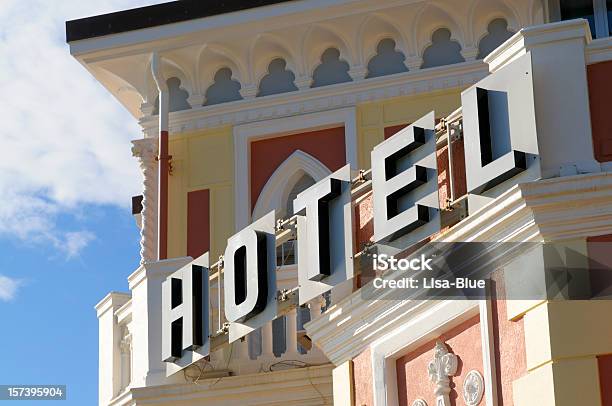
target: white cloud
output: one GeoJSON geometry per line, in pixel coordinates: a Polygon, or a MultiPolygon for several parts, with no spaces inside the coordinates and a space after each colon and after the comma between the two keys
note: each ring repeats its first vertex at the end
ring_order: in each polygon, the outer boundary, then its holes
{"type": "Polygon", "coordinates": [[[0,301],[10,301],[14,299],[16,295],[18,289],[21,287],[22,283],[20,280],[10,278],[0,274],[0,301]]]}
{"type": "Polygon", "coordinates": [[[66,20],[154,3],[150,0],[112,0],[93,2],[78,0],[49,1],[45,0],[2,0],[0,11],[0,89],[2,101],[0,107],[0,235],[17,237],[23,241],[49,243],[65,252],[68,257],[76,255],[94,237],[90,231],[79,229],[66,230],[57,225],[57,216],[80,209],[87,204],[129,205],[129,196],[139,193],[141,180],[135,159],[131,157],[129,141],[141,135],[135,120],[90,75],[69,53],[65,38],[64,24],[66,20]]]}
{"type": "Polygon", "coordinates": [[[60,242],[60,244],[64,244],[63,249],[67,254],[70,259],[75,256],[96,237],[90,232],[86,231],[80,231],[78,232],[69,232],[65,233],[65,240],[60,242]]]}

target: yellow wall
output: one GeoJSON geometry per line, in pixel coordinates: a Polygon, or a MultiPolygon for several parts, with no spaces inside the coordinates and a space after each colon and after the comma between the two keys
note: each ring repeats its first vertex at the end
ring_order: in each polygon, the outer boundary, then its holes
{"type": "MultiPolygon", "coordinates": [[[[186,256],[187,238],[187,193],[198,189],[210,189],[211,260],[214,261],[224,251],[227,239],[234,231],[234,156],[232,130],[231,126],[208,129],[172,135],[169,147],[172,158],[173,172],[169,179],[169,228],[168,257],[186,256]]],[[[359,168],[370,168],[370,152],[375,145],[384,140],[383,131],[385,127],[414,121],[434,109],[437,117],[445,116],[460,106],[460,88],[448,91],[431,93],[427,95],[398,97],[381,101],[361,104],[357,106],[357,131],[359,168]]]]}
{"type": "Polygon", "coordinates": [[[187,244],[187,192],[203,189],[210,189],[210,198],[211,258],[213,262],[224,251],[227,239],[234,232],[234,194],[233,187],[234,171],[232,130],[231,126],[227,126],[171,136],[169,148],[172,159],[173,171],[169,183],[169,230],[168,253],[169,257],[185,256],[187,244]]]}
{"type": "Polygon", "coordinates": [[[434,109],[437,118],[445,116],[461,106],[460,97],[461,88],[438,92],[434,92],[423,95],[413,96],[405,96],[357,105],[357,122],[358,156],[360,169],[370,169],[370,153],[373,147],[384,140],[384,128],[390,126],[413,122],[434,109]]]}

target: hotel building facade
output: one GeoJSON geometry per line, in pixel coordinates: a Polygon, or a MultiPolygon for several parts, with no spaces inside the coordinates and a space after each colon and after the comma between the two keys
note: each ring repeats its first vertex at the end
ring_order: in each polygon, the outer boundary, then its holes
{"type": "Polygon", "coordinates": [[[142,129],[131,150],[143,173],[143,195],[133,198],[133,212],[141,232],[141,263],[126,271],[128,290],[110,293],[95,306],[99,322],[99,405],[344,405],[348,406],[549,405],[612,405],[612,302],[608,300],[554,300],[526,297],[510,300],[506,292],[517,279],[541,284],[551,259],[541,251],[522,257],[496,275],[491,294],[478,300],[390,299],[357,271],[379,244],[373,186],[380,148],[424,129],[433,136],[419,148],[430,148],[433,155],[419,190],[433,186],[425,218],[395,243],[396,253],[439,243],[554,243],[582,254],[588,263],[612,263],[612,100],[612,2],[549,0],[213,0],[205,2],[174,2],[70,21],[65,25],[71,54],[137,119],[142,129]],[[298,262],[305,263],[305,248],[295,232],[294,199],[348,166],[351,170],[347,260],[356,263],[354,277],[304,304],[291,307],[242,338],[228,344],[222,266],[228,239],[271,211],[277,214],[275,288],[286,295],[298,286],[298,262]],[[166,278],[208,252],[210,354],[172,370],[163,359],[163,288],[166,278]],[[485,163],[484,132],[493,146],[485,163]]]}

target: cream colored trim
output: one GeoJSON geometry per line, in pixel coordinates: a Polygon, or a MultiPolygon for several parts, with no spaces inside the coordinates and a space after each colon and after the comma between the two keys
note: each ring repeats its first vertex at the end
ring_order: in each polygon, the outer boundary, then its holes
{"type": "MultiPolygon", "coordinates": [[[[253,212],[254,221],[274,209],[281,209],[286,203],[287,197],[295,183],[305,174],[311,176],[316,183],[332,173],[331,171],[321,162],[309,154],[300,150],[296,150],[275,170],[264,186],[255,205],[253,212]]],[[[285,213],[289,216],[293,213],[285,213]]]]}
{"type": "Polygon", "coordinates": [[[333,406],[354,406],[355,399],[354,396],[354,384],[353,365],[353,361],[347,361],[333,370],[333,406]]]}
{"type": "Polygon", "coordinates": [[[487,406],[498,406],[497,383],[496,373],[497,367],[495,360],[495,335],[492,310],[492,304],[490,299],[480,300],[479,306],[480,320],[481,340],[483,363],[484,393],[484,398],[487,406]]]}

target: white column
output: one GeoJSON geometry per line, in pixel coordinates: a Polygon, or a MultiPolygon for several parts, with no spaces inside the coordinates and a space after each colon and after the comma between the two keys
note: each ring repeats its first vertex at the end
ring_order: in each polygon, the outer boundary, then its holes
{"type": "Polygon", "coordinates": [[[272,322],[267,322],[262,328],[262,358],[274,358],[273,347],[273,333],[272,322]]]}
{"type": "Polygon", "coordinates": [[[309,308],[310,312],[310,320],[314,320],[320,316],[322,307],[325,305],[325,298],[321,295],[319,300],[313,300],[311,303],[309,308]]]}
{"type": "Polygon", "coordinates": [[[157,138],[145,138],[132,141],[133,146],[132,151],[133,156],[138,158],[143,175],[144,180],[143,191],[143,203],[141,237],[141,264],[157,260],[157,181],[158,175],[156,158],[158,154],[158,142],[157,138]]]}
{"type": "Polygon", "coordinates": [[[244,340],[237,340],[237,341],[233,343],[233,353],[232,358],[237,359],[244,361],[249,360],[248,344],[248,340],[245,336],[244,340]]]}
{"type": "Polygon", "coordinates": [[[367,73],[367,67],[366,67],[362,65],[358,65],[351,67],[349,71],[348,72],[351,77],[354,81],[359,81],[364,79],[367,73]]]}
{"type": "Polygon", "coordinates": [[[117,324],[117,318],[114,313],[130,299],[130,295],[126,294],[113,292],[109,294],[96,305],[97,314],[99,325],[99,386],[99,405],[107,405],[121,391],[121,358],[120,347],[122,335],[121,327],[117,324]]]}
{"type": "Polygon", "coordinates": [[[131,381],[131,336],[126,325],[124,327],[122,340],[120,344],[121,356],[121,391],[128,387],[131,381]]]}
{"type": "Polygon", "coordinates": [[[297,311],[293,310],[288,314],[286,316],[286,348],[285,357],[293,357],[298,356],[297,345],[297,311]]]}
{"type": "Polygon", "coordinates": [[[294,81],[295,85],[297,86],[299,90],[304,90],[309,89],[312,83],[312,79],[313,78],[308,75],[299,75],[294,81]]]}

